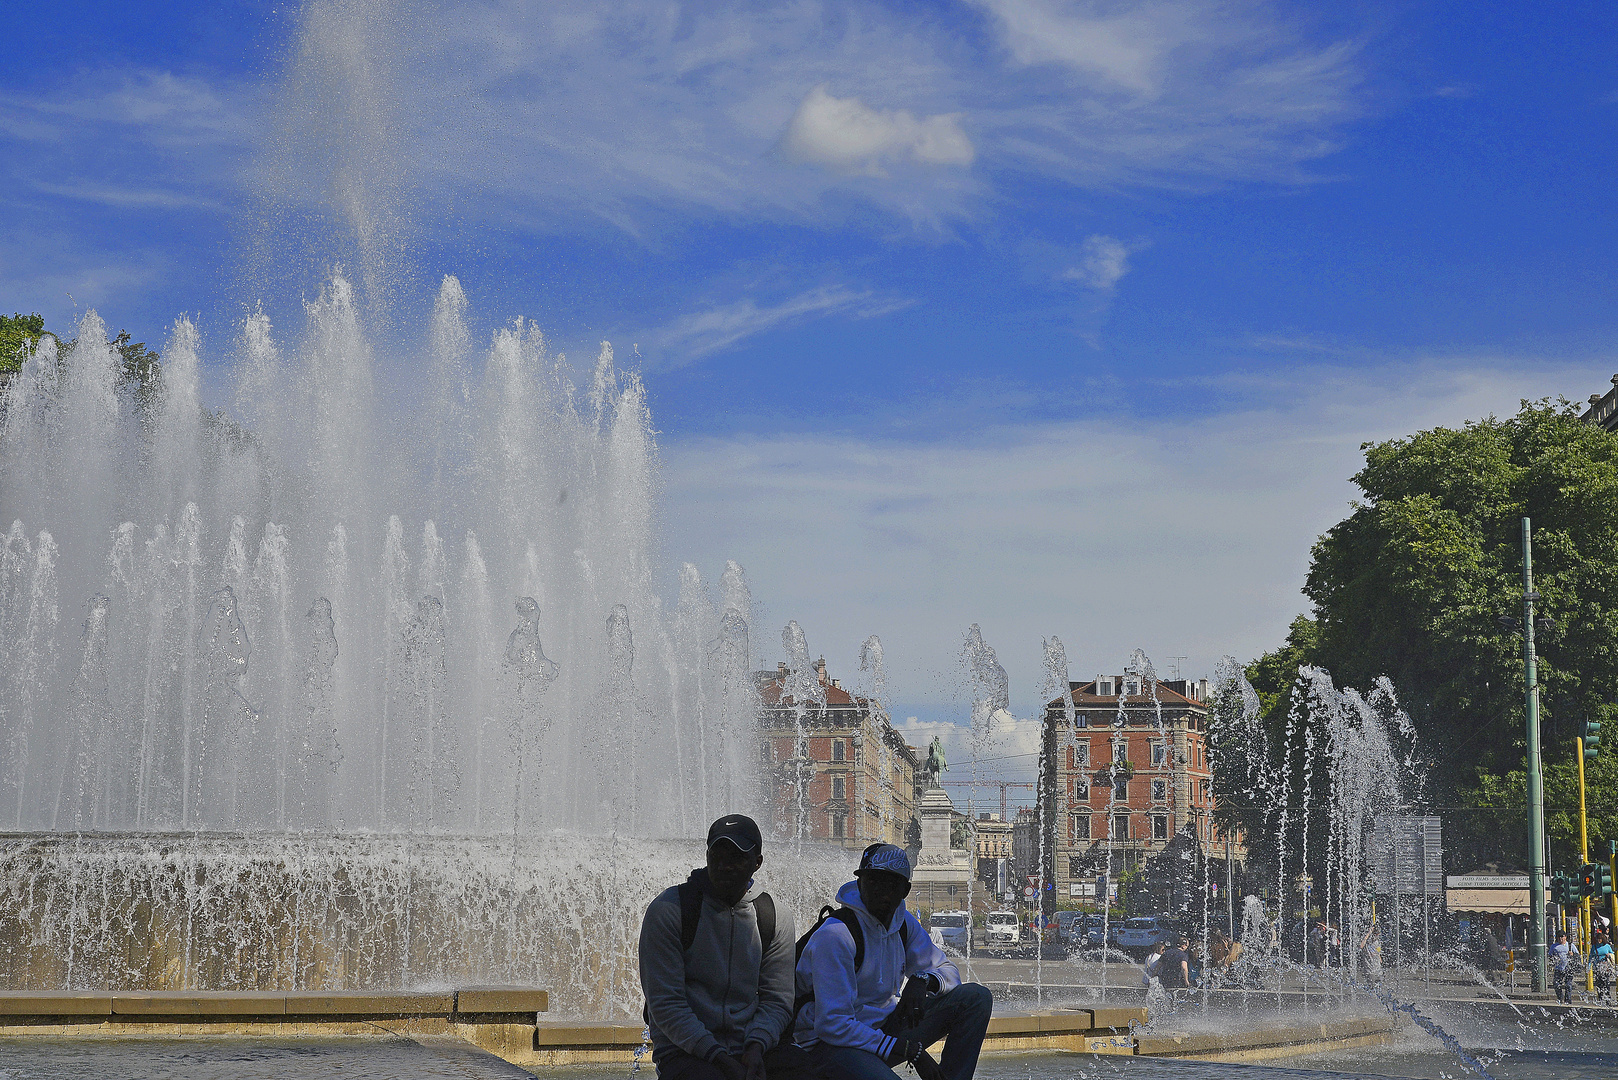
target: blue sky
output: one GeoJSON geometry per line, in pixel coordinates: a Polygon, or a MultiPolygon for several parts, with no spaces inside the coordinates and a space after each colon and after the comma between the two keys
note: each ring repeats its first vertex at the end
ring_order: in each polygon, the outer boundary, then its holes
{"type": "Polygon", "coordinates": [[[883,635],[895,697],[925,725],[957,710],[960,637],[977,621],[1012,675],[1014,712],[1033,711],[1042,634],[1061,634],[1078,677],[1118,668],[1134,646],[1206,674],[1224,651],[1247,657],[1275,643],[1297,611],[1310,541],[1346,512],[1360,442],[1515,408],[1518,397],[1600,392],[1618,366],[1615,10],[1603,4],[1117,2],[677,4],[78,3],[0,11],[11,57],[0,76],[0,304],[66,327],[85,306],[157,344],[177,313],[197,314],[217,380],[242,313],[258,301],[285,323],[335,261],[361,273],[382,335],[412,340],[442,274],[459,274],[483,330],[525,314],[582,360],[603,337],[643,366],[665,459],[665,553],[716,574],[726,556],[746,564],[771,626],[796,617],[835,668],[850,668],[867,633],[883,635]]]}

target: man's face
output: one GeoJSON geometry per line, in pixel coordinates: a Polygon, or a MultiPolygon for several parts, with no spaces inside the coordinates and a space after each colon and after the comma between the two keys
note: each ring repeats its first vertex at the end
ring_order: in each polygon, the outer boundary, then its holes
{"type": "Polygon", "coordinates": [[[715,890],[722,894],[733,895],[739,900],[756,871],[762,864],[762,856],[759,852],[744,853],[729,839],[719,839],[707,850],[707,868],[709,879],[715,890]]]}
{"type": "Polygon", "coordinates": [[[910,882],[901,876],[887,871],[868,870],[858,875],[860,897],[868,912],[885,925],[910,891],[910,882]]]}

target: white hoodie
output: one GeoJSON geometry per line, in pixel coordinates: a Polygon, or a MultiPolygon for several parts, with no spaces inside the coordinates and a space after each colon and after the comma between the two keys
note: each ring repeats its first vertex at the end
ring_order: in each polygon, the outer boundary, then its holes
{"type": "Polygon", "coordinates": [[[866,910],[854,880],[838,890],[836,901],[856,911],[864,936],[864,961],[856,976],[854,938],[840,919],[828,919],[809,940],[796,966],[796,992],[799,1000],[812,991],[814,995],[798,1015],[794,1033],[795,1042],[806,1047],[819,1042],[868,1050],[886,1059],[896,1040],[876,1030],[896,1008],[905,976],[931,974],[938,978],[940,994],[960,985],[960,973],[911,912],[902,905],[885,927],[866,910]],[[908,922],[908,947],[898,928],[908,922]]]}

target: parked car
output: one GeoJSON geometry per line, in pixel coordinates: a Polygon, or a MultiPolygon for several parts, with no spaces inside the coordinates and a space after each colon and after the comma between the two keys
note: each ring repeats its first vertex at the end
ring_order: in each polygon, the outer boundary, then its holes
{"type": "Polygon", "coordinates": [[[1104,935],[1109,929],[1114,937],[1122,920],[1112,920],[1109,928],[1100,913],[1072,911],[1057,912],[1060,923],[1062,943],[1070,949],[1087,948],[1098,948],[1104,943],[1104,935]]]}
{"type": "Polygon", "coordinates": [[[946,950],[962,955],[967,951],[969,930],[969,912],[962,910],[937,912],[932,914],[929,920],[930,935],[936,943],[946,950]]]}
{"type": "Polygon", "coordinates": [[[1167,919],[1157,916],[1130,918],[1119,927],[1116,939],[1117,946],[1121,949],[1134,952],[1145,952],[1161,941],[1171,940],[1178,932],[1176,927],[1167,919]]]}
{"type": "Polygon", "coordinates": [[[986,917],[986,945],[991,948],[1014,948],[1021,944],[1022,930],[1020,920],[1015,912],[1007,911],[990,911],[986,917]]]}

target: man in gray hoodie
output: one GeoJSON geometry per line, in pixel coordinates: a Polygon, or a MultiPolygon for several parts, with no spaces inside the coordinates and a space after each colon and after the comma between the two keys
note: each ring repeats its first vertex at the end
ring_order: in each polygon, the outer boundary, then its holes
{"type": "Polygon", "coordinates": [[[776,908],[770,895],[756,890],[751,879],[763,862],[760,831],[752,818],[729,814],[713,823],[708,834],[706,867],[694,870],[686,882],[664,891],[647,907],[638,947],[640,975],[658,1080],[765,1080],[765,1055],[775,1048],[793,1019],[795,936],[791,913],[776,908]]]}

